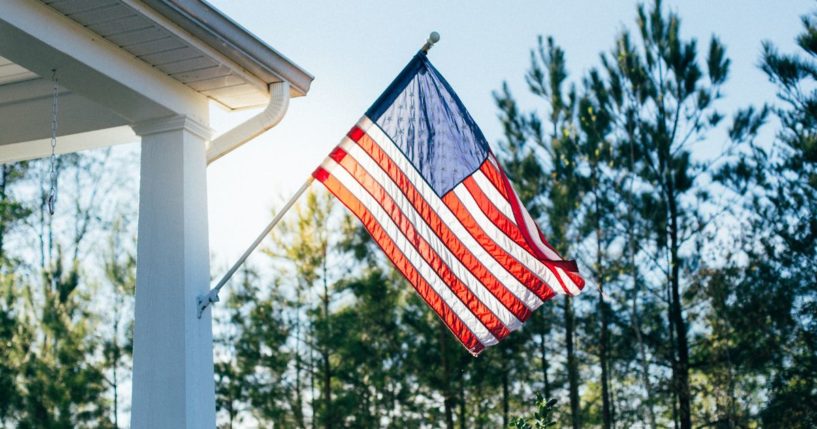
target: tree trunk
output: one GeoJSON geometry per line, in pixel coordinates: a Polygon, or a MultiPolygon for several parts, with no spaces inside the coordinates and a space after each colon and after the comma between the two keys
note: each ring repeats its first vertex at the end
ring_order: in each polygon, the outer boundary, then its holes
{"type": "Polygon", "coordinates": [[[546,336],[548,329],[546,320],[544,314],[541,314],[541,321],[540,344],[541,366],[543,381],[544,397],[549,400],[550,398],[550,387],[548,373],[549,364],[547,358],[546,336]]]}
{"type": "Polygon", "coordinates": [[[649,362],[646,355],[646,348],[641,331],[640,320],[638,315],[637,302],[638,297],[637,288],[637,277],[635,271],[635,266],[633,263],[633,283],[634,293],[632,305],[632,325],[635,332],[639,353],[639,359],[641,367],[641,374],[645,392],[645,399],[647,407],[648,419],[651,429],[657,428],[652,396],[652,387],[649,378],[649,362]]]}
{"type": "MultiPolygon", "coordinates": [[[[5,205],[7,198],[6,189],[9,165],[3,164],[0,168],[0,206],[5,205]]],[[[4,219],[0,219],[0,261],[5,257],[4,248],[4,239],[6,226],[6,222],[4,219]]]]}
{"type": "MultiPolygon", "coordinates": [[[[597,192],[595,198],[596,238],[596,271],[597,283],[599,290],[599,303],[598,301],[600,320],[600,345],[599,349],[601,372],[602,396],[602,407],[603,429],[611,429],[613,426],[613,417],[611,409],[610,393],[608,347],[608,314],[603,292],[605,279],[603,261],[603,247],[600,206],[597,192]]],[[[597,188],[598,184],[593,188],[597,188]]]]}
{"type": "Polygon", "coordinates": [[[447,349],[447,340],[445,328],[441,323],[440,325],[440,348],[443,371],[443,385],[444,407],[446,426],[447,429],[454,429],[454,423],[453,419],[454,409],[454,400],[451,389],[451,375],[447,349]]]}
{"type": "Polygon", "coordinates": [[[323,368],[323,400],[325,408],[325,429],[332,429],[333,415],[332,404],[331,379],[332,375],[328,352],[324,351],[322,352],[323,368]]]}
{"type": "Polygon", "coordinates": [[[318,414],[317,410],[319,406],[318,401],[318,396],[316,392],[316,381],[317,367],[314,347],[310,347],[309,352],[309,356],[307,368],[309,375],[309,390],[310,394],[309,405],[312,411],[311,416],[311,428],[318,428],[318,414]]]}
{"type": "MultiPolygon", "coordinates": [[[[630,189],[628,195],[628,233],[630,265],[632,284],[632,324],[638,345],[641,368],[642,381],[644,385],[645,395],[647,406],[648,419],[651,429],[656,429],[656,419],[653,404],[652,389],[649,377],[649,362],[646,355],[646,347],[643,339],[638,308],[639,282],[638,284],[639,270],[635,262],[636,258],[635,239],[636,224],[634,215],[636,208],[633,199],[635,178],[631,176],[629,185],[630,189]]],[[[629,165],[631,175],[635,175],[635,166],[634,168],[635,155],[633,137],[629,136],[630,140],[629,165]]]]}
{"type": "MultiPolygon", "coordinates": [[[[328,347],[324,345],[321,350],[321,354],[323,366],[323,400],[325,407],[325,429],[332,429],[334,420],[332,404],[332,392],[331,387],[332,371],[328,347]]],[[[329,295],[326,264],[326,253],[324,250],[324,256],[322,265],[323,271],[323,295],[322,299],[323,309],[324,327],[328,332],[326,338],[331,338],[332,333],[329,321],[329,295]]]]}
{"type": "Polygon", "coordinates": [[[502,405],[503,427],[508,427],[510,422],[509,418],[509,406],[510,384],[508,370],[507,365],[507,361],[503,358],[502,385],[502,405]]]}
{"type": "Polygon", "coordinates": [[[674,429],[679,429],[678,410],[678,395],[677,380],[676,376],[677,372],[677,344],[675,339],[674,318],[672,317],[672,313],[673,303],[672,305],[671,281],[669,276],[666,291],[666,299],[669,304],[667,310],[667,315],[669,322],[669,345],[670,343],[669,355],[672,373],[671,388],[671,392],[673,425],[674,429]]]}
{"type": "Polygon", "coordinates": [[[113,402],[114,428],[119,429],[118,418],[118,390],[119,386],[118,377],[118,367],[120,360],[120,347],[118,342],[119,322],[119,310],[122,306],[121,298],[119,295],[119,291],[115,285],[116,295],[115,307],[113,310],[114,315],[113,332],[113,353],[112,374],[113,402]]]}
{"type": "Polygon", "coordinates": [[[677,204],[674,192],[673,182],[670,178],[668,185],[670,220],[670,252],[671,274],[671,315],[677,341],[677,364],[673,375],[679,403],[679,415],[681,429],[691,429],[691,403],[689,383],[689,366],[688,347],[686,327],[682,312],[682,306],[679,288],[680,262],[678,252],[679,247],[678,228],[678,217],[677,204]]]}
{"type": "MultiPolygon", "coordinates": [[[[609,378],[608,338],[608,325],[606,304],[604,300],[604,296],[600,294],[599,301],[599,308],[601,320],[600,345],[600,358],[601,370],[602,392],[602,403],[603,425],[604,429],[611,429],[614,425],[612,412],[611,408],[609,378]]],[[[600,290],[603,290],[600,283],[600,290]]]]}
{"type": "Polygon", "coordinates": [[[303,412],[301,388],[301,374],[302,370],[301,365],[301,359],[296,349],[295,365],[296,369],[296,378],[295,395],[296,395],[294,411],[296,422],[299,428],[305,428],[305,424],[304,419],[303,412]]]}
{"type": "Polygon", "coordinates": [[[459,378],[459,417],[458,415],[459,423],[459,429],[466,429],[467,425],[466,412],[466,401],[464,381],[464,374],[462,371],[459,378]]]}
{"type": "Polygon", "coordinates": [[[571,297],[565,297],[564,304],[566,348],[567,350],[567,366],[571,415],[571,425],[573,429],[580,429],[581,425],[580,420],[580,410],[578,388],[579,379],[578,368],[578,364],[574,350],[574,317],[571,297]]]}
{"type": "Polygon", "coordinates": [[[476,401],[477,413],[475,421],[476,425],[476,429],[483,429],[484,414],[483,397],[483,388],[481,382],[477,384],[476,393],[475,391],[476,401]]]}
{"type": "Polygon", "coordinates": [[[295,317],[296,317],[295,324],[295,400],[294,413],[297,424],[299,428],[305,428],[305,423],[303,414],[303,410],[301,374],[302,370],[300,346],[301,342],[300,331],[300,318],[301,296],[300,289],[299,287],[296,298],[297,302],[295,317]]]}

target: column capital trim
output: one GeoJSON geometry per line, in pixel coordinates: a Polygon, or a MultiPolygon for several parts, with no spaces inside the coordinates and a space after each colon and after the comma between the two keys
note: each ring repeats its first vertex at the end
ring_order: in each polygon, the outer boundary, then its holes
{"type": "Polygon", "coordinates": [[[206,141],[210,141],[213,134],[213,129],[206,125],[188,116],[179,115],[168,117],[148,120],[136,123],[131,126],[135,134],[142,137],[155,134],[178,130],[185,130],[194,134],[206,141]]]}

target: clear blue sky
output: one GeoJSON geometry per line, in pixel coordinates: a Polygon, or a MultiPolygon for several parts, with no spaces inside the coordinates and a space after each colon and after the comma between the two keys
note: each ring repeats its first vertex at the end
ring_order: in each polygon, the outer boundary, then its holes
{"type": "MultiPolygon", "coordinates": [[[[319,1],[209,0],[215,6],[316,77],[308,96],[293,100],[281,125],[211,165],[208,170],[211,251],[214,256],[213,275],[219,276],[271,219],[271,210],[301,184],[419,48],[431,30],[439,31],[443,38],[430,53],[431,60],[456,90],[492,145],[500,139],[501,131],[491,93],[507,80],[525,108],[537,108],[536,101],[525,96],[524,74],[529,64],[529,50],[535,45],[537,35],[551,35],[565,48],[571,77],[578,78],[589,68],[598,64],[599,53],[610,49],[615,35],[625,28],[633,29],[636,2],[618,0],[458,1],[319,1]]],[[[731,77],[725,87],[724,112],[731,113],[739,107],[773,99],[773,88],[757,67],[762,40],[771,40],[787,52],[795,49],[793,39],[800,30],[800,16],[814,9],[817,4],[802,0],[763,1],[759,0],[687,0],[667,2],[667,6],[681,13],[683,37],[696,37],[703,51],[712,33],[721,38],[732,61],[731,77]]],[[[211,122],[217,133],[248,117],[252,112],[225,112],[213,108],[211,122]]],[[[715,134],[701,150],[717,150],[723,143],[722,134],[715,134]]]]}

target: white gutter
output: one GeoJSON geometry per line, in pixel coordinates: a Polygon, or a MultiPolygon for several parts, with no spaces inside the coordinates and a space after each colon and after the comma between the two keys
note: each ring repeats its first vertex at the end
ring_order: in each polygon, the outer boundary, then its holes
{"type": "Polygon", "coordinates": [[[287,81],[269,84],[270,96],[269,102],[263,111],[212,140],[207,151],[207,165],[277,125],[284,116],[288,108],[290,97],[290,86],[287,81]]]}

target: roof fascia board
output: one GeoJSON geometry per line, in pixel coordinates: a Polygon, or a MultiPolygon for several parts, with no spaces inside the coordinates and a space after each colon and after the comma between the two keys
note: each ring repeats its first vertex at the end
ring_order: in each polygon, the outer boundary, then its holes
{"type": "Polygon", "coordinates": [[[112,110],[131,123],[173,115],[187,115],[203,123],[208,123],[209,114],[207,98],[130,54],[52,8],[38,1],[22,0],[3,0],[0,4],[0,55],[42,76],[49,76],[53,68],[57,67],[60,84],[68,89],[112,110]]]}
{"type": "Polygon", "coordinates": [[[314,77],[277,51],[256,37],[250,32],[211,6],[205,1],[177,0],[140,0],[187,31],[221,51],[225,55],[269,84],[283,80],[289,82],[294,96],[302,96],[307,93],[314,77]]]}
{"type": "Polygon", "coordinates": [[[266,82],[208,44],[204,42],[197,36],[157,11],[145,2],[137,0],[121,0],[121,1],[152,21],[191,45],[219,63],[225,66],[253,86],[267,94],[269,90],[267,81],[266,82]]]}

